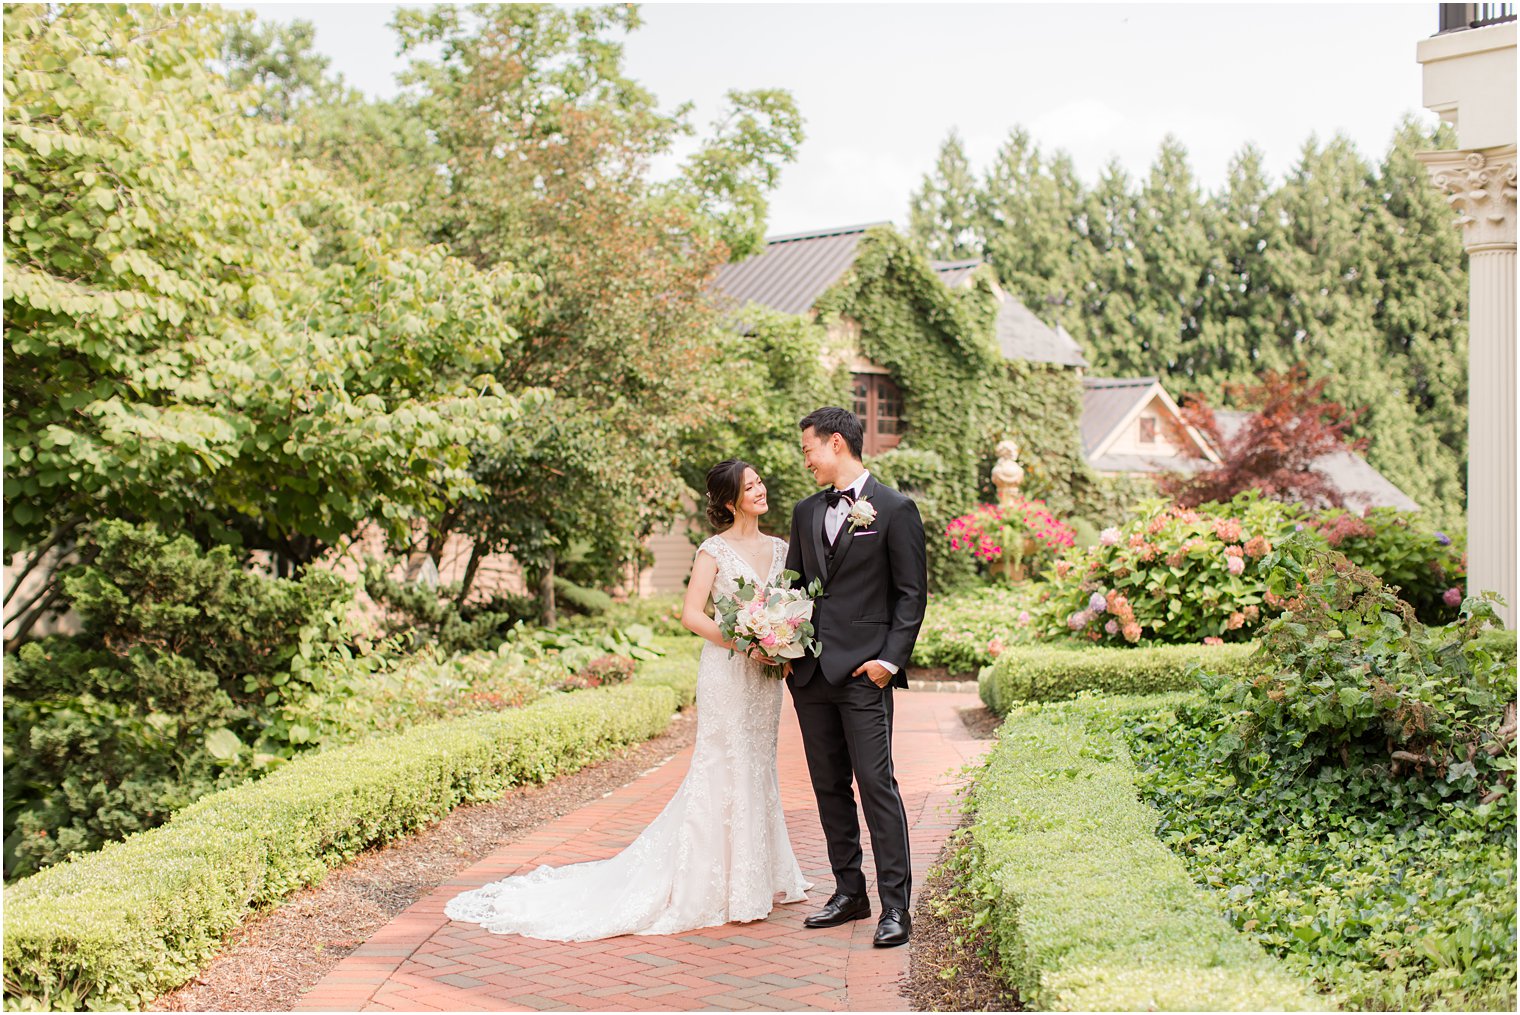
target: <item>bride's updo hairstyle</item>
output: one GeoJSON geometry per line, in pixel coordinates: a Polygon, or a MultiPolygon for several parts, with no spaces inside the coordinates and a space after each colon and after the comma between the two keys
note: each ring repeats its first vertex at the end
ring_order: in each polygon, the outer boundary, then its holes
{"type": "Polygon", "coordinates": [[[738,502],[743,492],[744,472],[754,467],[742,460],[730,459],[719,463],[710,469],[706,477],[706,489],[707,497],[706,514],[709,521],[715,529],[722,530],[732,525],[736,518],[729,505],[738,502]]]}

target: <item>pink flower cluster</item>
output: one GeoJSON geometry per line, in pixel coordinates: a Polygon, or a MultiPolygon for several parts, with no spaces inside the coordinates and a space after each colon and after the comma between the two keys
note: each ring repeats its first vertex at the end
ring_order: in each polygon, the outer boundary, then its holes
{"type": "Polygon", "coordinates": [[[987,533],[993,522],[1002,522],[1002,512],[997,507],[989,505],[979,505],[972,513],[952,519],[946,526],[945,533],[950,539],[951,549],[958,551],[967,548],[976,559],[989,563],[998,560],[1004,548],[987,533]]]}
{"type": "MultiPolygon", "coordinates": [[[[1126,596],[1116,590],[1091,592],[1087,607],[1068,615],[1067,627],[1073,631],[1083,631],[1095,620],[1108,613],[1108,618],[1102,629],[1110,636],[1121,635],[1128,643],[1138,642],[1142,634],[1142,627],[1136,620],[1133,609],[1126,596]]],[[[1090,635],[1096,637],[1096,631],[1090,635]]]]}
{"type": "Polygon", "coordinates": [[[1005,524],[1016,530],[1021,527],[1027,534],[1056,553],[1075,544],[1075,532],[1050,513],[1043,501],[1017,498],[1011,508],[1005,511],[1000,505],[979,504],[972,513],[950,520],[944,532],[950,539],[952,550],[969,550],[974,557],[985,562],[995,561],[1003,555],[1004,548],[992,535],[1005,524]]]}
{"type": "Polygon", "coordinates": [[[1327,522],[1315,521],[1311,523],[1321,532],[1332,547],[1339,547],[1342,542],[1350,538],[1366,538],[1375,535],[1374,529],[1360,517],[1349,513],[1337,515],[1333,520],[1327,522]]]}

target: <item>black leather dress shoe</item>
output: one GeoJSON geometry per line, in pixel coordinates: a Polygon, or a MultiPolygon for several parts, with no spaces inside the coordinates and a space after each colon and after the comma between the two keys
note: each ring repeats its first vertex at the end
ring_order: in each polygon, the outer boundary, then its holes
{"type": "Polygon", "coordinates": [[[908,942],[911,930],[911,917],[907,911],[895,908],[886,908],[881,915],[873,941],[875,947],[890,947],[902,945],[908,942]]]}
{"type": "Polygon", "coordinates": [[[869,917],[871,913],[868,897],[856,897],[835,893],[820,911],[804,918],[803,926],[816,929],[836,926],[851,921],[869,917]]]}

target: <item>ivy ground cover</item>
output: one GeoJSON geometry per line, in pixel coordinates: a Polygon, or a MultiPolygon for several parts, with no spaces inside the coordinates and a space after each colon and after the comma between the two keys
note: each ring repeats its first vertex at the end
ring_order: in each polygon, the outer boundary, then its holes
{"type": "Polygon", "coordinates": [[[1126,731],[1144,797],[1160,811],[1159,835],[1184,858],[1196,881],[1214,887],[1233,924],[1353,1008],[1514,1010],[1516,994],[1515,670],[1513,634],[1494,629],[1487,602],[1469,599],[1458,623],[1429,629],[1379,580],[1344,560],[1293,542],[1265,562],[1274,588],[1293,593],[1302,603],[1267,626],[1255,668],[1245,677],[1204,675],[1199,698],[1134,717],[1126,731]]]}

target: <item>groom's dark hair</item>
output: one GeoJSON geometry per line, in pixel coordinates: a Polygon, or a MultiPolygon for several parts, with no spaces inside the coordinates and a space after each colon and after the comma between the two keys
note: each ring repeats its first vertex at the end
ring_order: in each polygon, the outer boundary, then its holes
{"type": "Polygon", "coordinates": [[[833,406],[816,409],[799,422],[799,428],[804,431],[811,428],[821,440],[825,440],[831,435],[837,433],[842,437],[856,461],[863,459],[863,438],[864,428],[858,416],[849,410],[833,406]]]}

